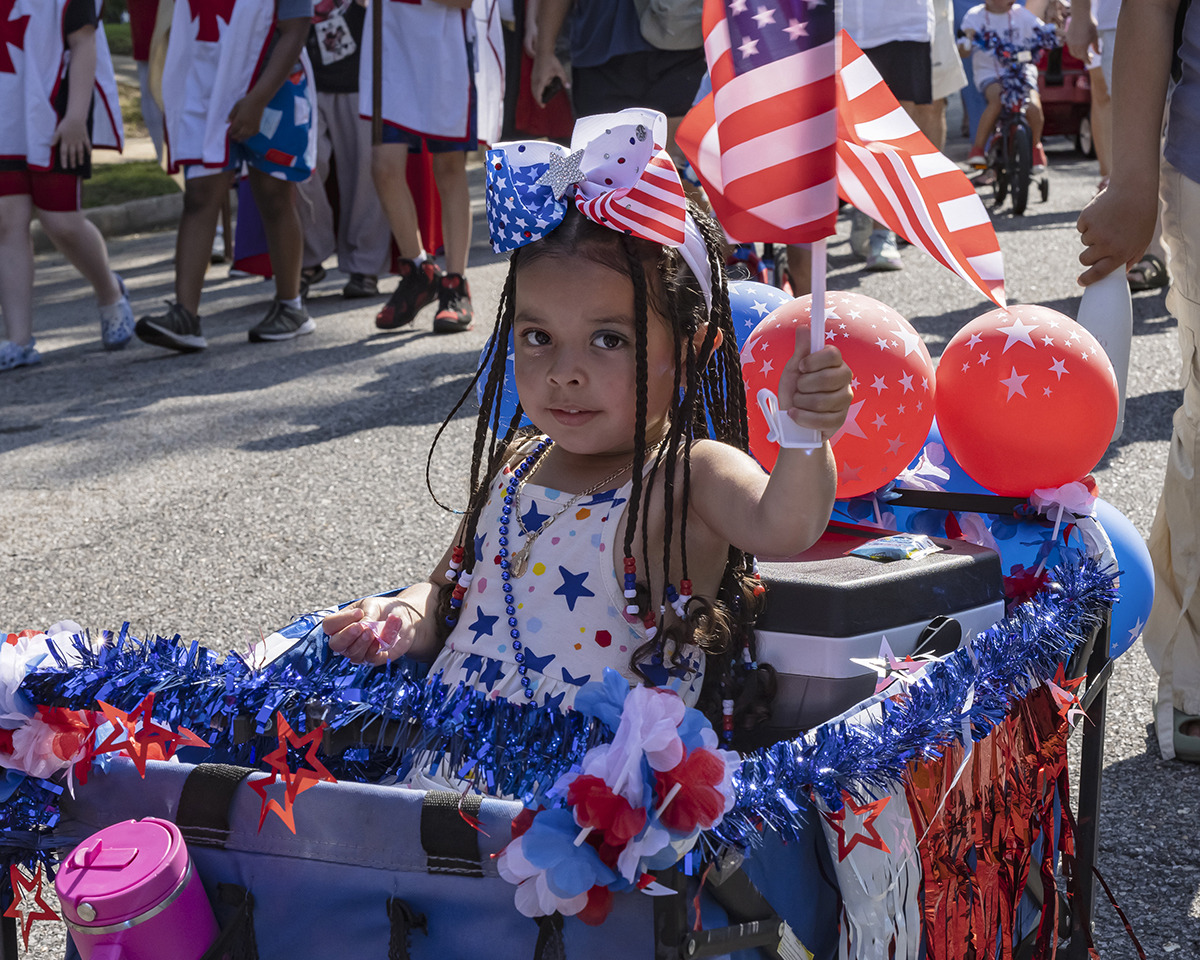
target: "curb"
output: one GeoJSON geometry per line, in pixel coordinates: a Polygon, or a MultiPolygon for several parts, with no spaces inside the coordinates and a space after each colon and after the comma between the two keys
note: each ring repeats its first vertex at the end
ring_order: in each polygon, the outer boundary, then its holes
{"type": "MultiPolygon", "coordinates": [[[[122,204],[97,207],[83,210],[85,217],[95,225],[106,239],[166,227],[176,226],[183,210],[183,193],[165,195],[135,200],[122,204]]],[[[35,253],[45,253],[55,249],[39,223],[35,222],[31,231],[35,253]]]]}

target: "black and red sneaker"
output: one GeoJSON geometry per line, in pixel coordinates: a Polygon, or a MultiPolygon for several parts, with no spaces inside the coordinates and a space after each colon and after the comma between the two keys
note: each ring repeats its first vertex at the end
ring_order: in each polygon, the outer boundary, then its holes
{"type": "Polygon", "coordinates": [[[467,280],[460,274],[445,274],[441,277],[439,293],[439,308],[433,322],[433,330],[438,333],[452,333],[469,331],[473,325],[473,312],[467,280]]]}
{"type": "Polygon", "coordinates": [[[438,293],[438,280],[443,276],[435,262],[428,259],[419,264],[407,259],[401,259],[398,263],[400,282],[376,317],[375,324],[379,329],[396,329],[411,323],[420,309],[434,300],[438,293]]]}

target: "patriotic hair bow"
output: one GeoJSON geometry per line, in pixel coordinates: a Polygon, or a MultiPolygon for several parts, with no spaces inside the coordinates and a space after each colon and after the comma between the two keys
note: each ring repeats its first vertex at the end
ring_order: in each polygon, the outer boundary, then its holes
{"type": "Polygon", "coordinates": [[[486,153],[487,213],[492,246],[498,254],[541,239],[563,222],[570,195],[579,211],[593,221],[649,241],[678,248],[701,285],[707,302],[711,305],[711,278],[706,247],[696,224],[687,213],[683,186],[673,162],[663,147],[667,127],[665,115],[655,111],[633,108],[614,113],[587,117],[577,120],[569,149],[548,141],[517,141],[501,143],[486,153]]]}

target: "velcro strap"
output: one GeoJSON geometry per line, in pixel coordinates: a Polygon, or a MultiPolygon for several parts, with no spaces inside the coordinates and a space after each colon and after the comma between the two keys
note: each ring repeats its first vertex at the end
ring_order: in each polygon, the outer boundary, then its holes
{"type": "Polygon", "coordinates": [[[464,795],[450,791],[428,791],[422,802],[420,826],[421,844],[427,856],[427,869],[429,873],[446,873],[467,876],[482,877],[477,829],[467,820],[476,820],[483,799],[478,795],[464,795]]]}
{"type": "Polygon", "coordinates": [[[176,819],[176,823],[187,842],[212,847],[224,847],[230,835],[229,809],[237,788],[245,778],[256,771],[252,768],[221,764],[198,764],[187,776],[181,794],[176,819]]]}

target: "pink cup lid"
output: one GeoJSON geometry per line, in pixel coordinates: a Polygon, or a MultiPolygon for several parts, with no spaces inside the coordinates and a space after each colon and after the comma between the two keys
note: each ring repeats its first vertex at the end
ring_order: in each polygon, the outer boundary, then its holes
{"type": "Polygon", "coordinates": [[[65,919],[84,926],[102,926],[134,919],[169,896],[184,878],[188,863],[188,852],[176,824],[156,817],[113,824],[97,832],[77,846],[61,865],[55,880],[65,919]]]}

